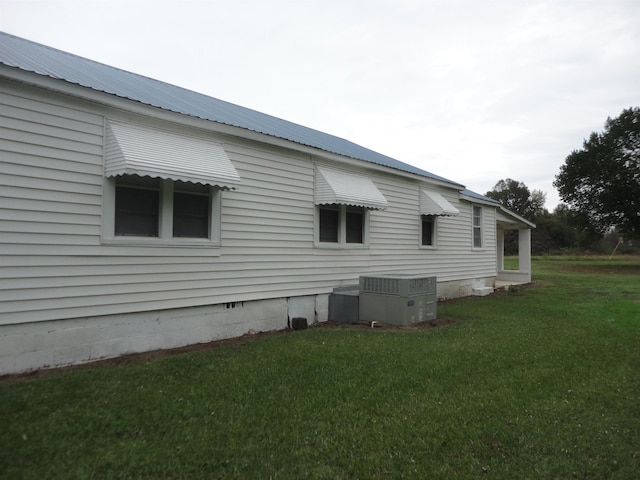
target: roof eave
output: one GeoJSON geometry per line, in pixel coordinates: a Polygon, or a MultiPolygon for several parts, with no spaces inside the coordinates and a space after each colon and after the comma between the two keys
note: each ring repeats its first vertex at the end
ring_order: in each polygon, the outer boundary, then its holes
{"type": "Polygon", "coordinates": [[[360,165],[365,164],[370,168],[379,171],[390,172],[403,177],[449,188],[462,189],[464,185],[436,176],[429,176],[403,170],[372,161],[335,152],[289,139],[231,124],[204,118],[142,102],[130,98],[99,90],[60,78],[0,63],[0,77],[20,83],[67,95],[109,107],[138,114],[149,115],[152,111],[154,117],[173,122],[177,122],[176,115],[180,118],[180,123],[194,126],[219,133],[253,140],[272,145],[291,149],[293,144],[298,146],[297,150],[312,156],[322,152],[323,156],[333,160],[343,162],[347,159],[360,165]],[[238,135],[238,130],[243,131],[242,135],[238,135]],[[212,124],[217,127],[211,129],[212,124]]]}
{"type": "Polygon", "coordinates": [[[535,223],[532,222],[528,220],[513,212],[501,205],[499,205],[499,208],[501,212],[510,217],[514,219],[518,223],[524,224],[530,228],[534,229],[536,227],[535,223]]]}

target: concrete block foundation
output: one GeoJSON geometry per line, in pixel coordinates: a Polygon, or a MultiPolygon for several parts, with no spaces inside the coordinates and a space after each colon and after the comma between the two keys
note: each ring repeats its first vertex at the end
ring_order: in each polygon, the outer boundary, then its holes
{"type": "Polygon", "coordinates": [[[248,333],[282,330],[287,327],[287,302],[284,298],[197,307],[125,314],[0,326],[0,375],[25,372],[45,368],[59,367],[115,357],[126,354],[173,348],[241,336],[248,333]]]}

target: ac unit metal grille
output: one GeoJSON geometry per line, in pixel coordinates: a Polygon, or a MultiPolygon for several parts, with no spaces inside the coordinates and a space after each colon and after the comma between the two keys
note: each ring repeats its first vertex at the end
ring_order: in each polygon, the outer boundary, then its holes
{"type": "Polygon", "coordinates": [[[431,293],[433,290],[433,281],[431,277],[424,277],[426,278],[413,279],[409,280],[409,295],[413,295],[427,293],[431,293]]]}
{"type": "Polygon", "coordinates": [[[426,294],[431,294],[436,292],[436,276],[426,277],[422,275],[400,274],[382,274],[374,276],[364,276],[360,277],[360,292],[385,295],[389,295],[412,296],[426,294]]]}
{"type": "Polygon", "coordinates": [[[390,294],[395,295],[399,294],[399,280],[394,278],[374,277],[364,277],[362,291],[364,292],[371,293],[390,294]]]}

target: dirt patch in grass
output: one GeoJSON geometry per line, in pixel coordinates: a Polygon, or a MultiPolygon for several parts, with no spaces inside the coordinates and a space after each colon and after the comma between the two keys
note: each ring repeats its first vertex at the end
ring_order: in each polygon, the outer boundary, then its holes
{"type": "MultiPolygon", "coordinates": [[[[294,332],[291,328],[281,330],[265,332],[251,333],[238,337],[196,344],[170,349],[155,350],[146,352],[126,354],[117,357],[93,361],[85,363],[54,368],[47,368],[19,374],[0,375],[0,383],[11,382],[20,380],[42,378],[66,372],[75,370],[116,367],[122,365],[142,363],[161,358],[188,353],[208,350],[216,348],[226,347],[239,348],[258,339],[270,336],[287,334],[294,332]]],[[[353,324],[336,322],[324,322],[313,325],[308,328],[364,329],[375,331],[423,331],[447,325],[460,323],[456,320],[446,319],[436,319],[436,320],[404,326],[377,323],[373,328],[370,324],[360,323],[353,324]]]]}
{"type": "Polygon", "coordinates": [[[376,331],[420,331],[429,330],[440,327],[455,324],[460,324],[459,320],[443,318],[409,325],[395,325],[378,322],[372,325],[371,323],[353,323],[331,322],[326,322],[315,325],[310,328],[325,328],[348,329],[364,329],[376,331]]]}

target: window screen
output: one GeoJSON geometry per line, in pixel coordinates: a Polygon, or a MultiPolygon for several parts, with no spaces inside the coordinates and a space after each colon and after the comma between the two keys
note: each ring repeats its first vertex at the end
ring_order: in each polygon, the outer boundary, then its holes
{"type": "Polygon", "coordinates": [[[346,212],[346,243],[363,243],[364,212],[362,208],[348,208],[346,212]]]}
{"type": "Polygon", "coordinates": [[[482,214],[481,216],[482,211],[481,207],[473,206],[473,246],[476,248],[482,248],[482,226],[481,228],[482,214]]]}
{"type": "Polygon", "coordinates": [[[319,242],[329,242],[336,243],[338,242],[339,222],[339,212],[338,208],[321,207],[319,210],[319,242]]]}
{"type": "Polygon", "coordinates": [[[160,191],[158,179],[152,179],[133,176],[125,176],[116,178],[115,226],[114,230],[115,236],[133,236],[158,237],[159,213],[159,197],[160,191]]]}
{"type": "Polygon", "coordinates": [[[424,246],[434,246],[433,236],[434,238],[434,220],[433,216],[422,216],[422,235],[421,244],[424,246]]]}
{"type": "Polygon", "coordinates": [[[173,236],[178,237],[201,238],[209,238],[210,234],[210,191],[208,186],[176,182],[174,186],[173,209],[173,236]]]}

